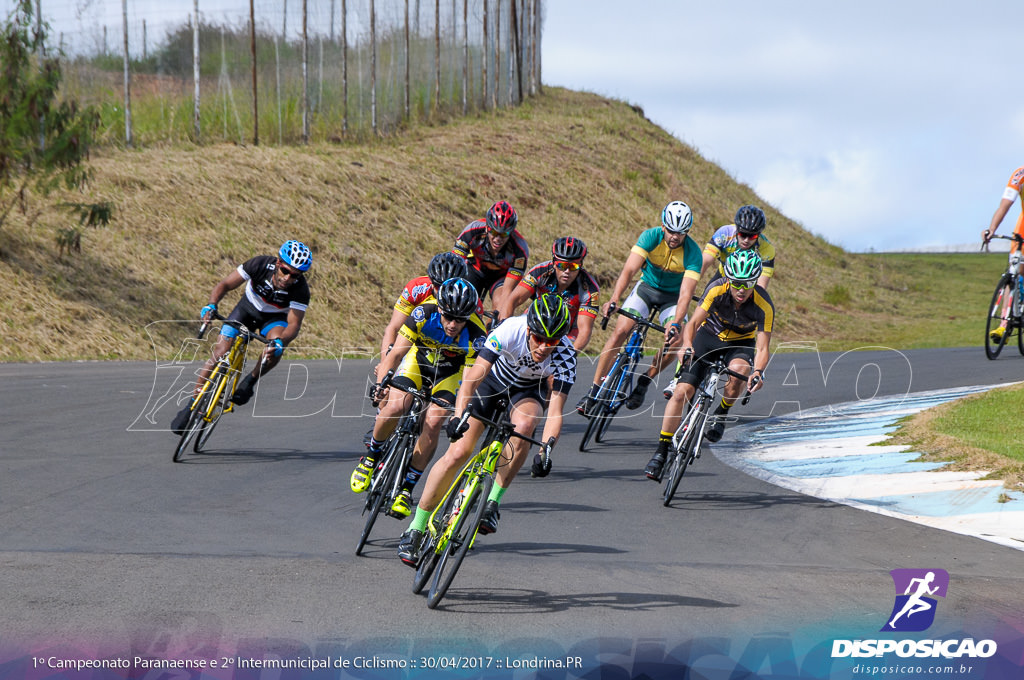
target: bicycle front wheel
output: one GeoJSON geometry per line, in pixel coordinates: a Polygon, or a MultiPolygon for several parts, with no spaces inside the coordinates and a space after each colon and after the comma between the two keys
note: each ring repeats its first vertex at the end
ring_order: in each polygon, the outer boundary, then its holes
{"type": "Polygon", "coordinates": [[[695,456],[700,436],[706,416],[703,412],[704,403],[703,399],[686,414],[686,431],[679,446],[675,451],[663,495],[663,506],[668,507],[674,497],[682,478],[695,456]]]}
{"type": "Polygon", "coordinates": [[[194,438],[202,428],[205,423],[203,417],[208,408],[211,397],[208,389],[193,406],[188,422],[180,438],[173,456],[173,462],[181,462],[185,451],[194,438]]]}
{"type": "MultiPolygon", "coordinates": [[[[986,323],[985,334],[985,348],[986,356],[991,360],[997,358],[1007,340],[1007,335],[1012,331],[1009,324],[998,340],[993,341],[991,333],[1001,325],[1002,319],[1003,307],[1013,300],[1009,287],[1012,277],[1007,273],[1002,276],[993,294],[986,323]]],[[[1021,351],[1024,352],[1024,346],[1021,351]]]]}
{"type": "Polygon", "coordinates": [[[625,400],[633,389],[632,372],[636,365],[636,361],[630,360],[621,364],[615,372],[609,384],[605,414],[595,436],[595,441],[600,443],[604,442],[606,434],[612,420],[617,414],[625,400]]]}
{"type": "Polygon", "coordinates": [[[195,440],[193,449],[195,453],[202,453],[214,429],[227,408],[230,397],[230,392],[229,388],[230,380],[225,376],[222,383],[220,395],[218,402],[209,415],[209,423],[206,419],[202,419],[200,429],[195,440]]]}
{"type": "Polygon", "coordinates": [[[363,512],[368,514],[355,553],[358,557],[368,540],[373,527],[386,502],[392,498],[391,491],[396,487],[396,477],[402,470],[401,462],[404,458],[405,448],[413,442],[407,434],[399,434],[392,439],[383,456],[381,469],[374,471],[363,512]]]}
{"type": "Polygon", "coordinates": [[[473,487],[464,499],[454,525],[451,530],[447,545],[441,552],[428,596],[428,608],[435,609],[447,592],[456,574],[475,539],[483,513],[486,499],[493,481],[489,478],[473,487]]]}
{"type": "MultiPolygon", "coordinates": [[[[412,592],[417,594],[421,592],[429,581],[440,559],[440,552],[437,548],[437,542],[440,538],[440,534],[436,537],[428,532],[422,551],[422,556],[414,578],[412,592]]],[[[435,514],[442,527],[439,531],[443,533],[443,527],[447,525],[455,507],[460,501],[457,489],[461,489],[464,485],[465,475],[460,475],[447,494],[442,500],[438,510],[435,514]]]]}

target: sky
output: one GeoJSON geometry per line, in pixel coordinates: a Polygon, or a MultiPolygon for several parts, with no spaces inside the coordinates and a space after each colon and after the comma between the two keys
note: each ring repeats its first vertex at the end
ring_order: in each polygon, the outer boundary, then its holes
{"type": "MultiPolygon", "coordinates": [[[[854,251],[930,248],[964,244],[976,249],[1014,169],[1024,164],[1024,70],[1021,66],[1022,6],[985,0],[863,0],[843,3],[787,0],[711,2],[656,0],[547,0],[543,38],[543,82],[620,99],[641,106],[648,118],[754,189],[764,201],[832,243],[854,251]]],[[[1021,207],[1018,200],[998,231],[1011,234],[1021,207]]]]}

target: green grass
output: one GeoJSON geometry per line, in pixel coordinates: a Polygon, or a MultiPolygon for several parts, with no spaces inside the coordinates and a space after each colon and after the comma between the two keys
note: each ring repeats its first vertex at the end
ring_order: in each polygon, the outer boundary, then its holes
{"type": "Polygon", "coordinates": [[[967,446],[981,448],[1013,460],[1024,463],[1024,450],[1021,446],[1020,424],[1017,419],[1024,397],[1024,387],[1018,386],[1010,389],[993,390],[978,398],[958,401],[951,409],[933,423],[933,427],[937,432],[956,438],[967,446]]]}

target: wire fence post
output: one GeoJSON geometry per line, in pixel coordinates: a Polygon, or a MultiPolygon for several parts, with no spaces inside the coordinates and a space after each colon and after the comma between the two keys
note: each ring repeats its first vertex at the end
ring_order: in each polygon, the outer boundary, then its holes
{"type": "Polygon", "coordinates": [[[126,146],[133,147],[133,135],[131,109],[131,79],[130,75],[128,19],[127,0],[122,0],[123,36],[123,64],[124,98],[125,136],[126,146]]]}
{"type": "Polygon", "coordinates": [[[249,4],[250,20],[249,24],[250,30],[250,47],[252,91],[253,131],[253,146],[259,146],[259,118],[258,93],[257,62],[256,39],[254,4],[254,0],[249,0],[249,4]]]}
{"type": "MultiPolygon", "coordinates": [[[[440,25],[440,4],[441,0],[435,0],[435,64],[434,93],[432,105],[432,110],[436,112],[440,104],[441,55],[441,43],[440,36],[441,32],[440,25]]],[[[454,25],[453,27],[453,40],[454,38],[454,25]]],[[[453,12],[453,23],[454,21],[454,10],[453,12]]]]}
{"type": "Polygon", "coordinates": [[[376,57],[377,53],[376,34],[375,0],[370,0],[370,39],[371,87],[370,93],[371,109],[371,128],[373,133],[376,134],[378,130],[377,122],[376,97],[376,57]]]}
{"type": "Polygon", "coordinates": [[[482,29],[482,58],[481,79],[482,87],[481,91],[482,95],[482,107],[485,111],[488,107],[488,84],[489,47],[488,14],[489,5],[488,0],[483,0],[482,29]]]}
{"type": "Polygon", "coordinates": [[[348,70],[347,57],[348,51],[347,28],[347,0],[342,0],[341,5],[342,18],[341,27],[342,47],[341,45],[342,56],[342,129],[344,135],[348,130],[348,70]]]}
{"type": "Polygon", "coordinates": [[[468,111],[468,66],[469,60],[468,37],[468,0],[463,0],[463,42],[462,97],[462,111],[464,116],[468,111]]]}
{"type": "Polygon", "coordinates": [[[405,15],[404,38],[404,103],[405,119],[409,121],[410,117],[410,38],[409,4],[409,0],[405,0],[405,15]]]}
{"type": "Polygon", "coordinates": [[[199,144],[201,131],[200,114],[200,44],[199,46],[200,32],[199,0],[193,0],[194,11],[193,28],[193,63],[194,97],[193,117],[195,142],[199,144]]]}

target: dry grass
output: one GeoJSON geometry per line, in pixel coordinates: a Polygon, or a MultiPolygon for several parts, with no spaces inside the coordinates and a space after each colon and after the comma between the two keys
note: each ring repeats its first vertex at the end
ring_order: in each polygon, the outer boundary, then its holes
{"type": "MultiPolygon", "coordinates": [[[[521,228],[539,262],[556,236],[574,233],[589,244],[588,268],[609,289],[639,231],[658,224],[658,212],[668,200],[683,199],[695,209],[694,237],[702,243],[744,203],[764,205],[770,222],[767,233],[779,250],[777,275],[771,289],[779,314],[774,341],[815,341],[823,350],[882,344],[895,337],[900,347],[961,342],[945,333],[945,320],[927,312],[941,305],[976,303],[961,296],[951,303],[940,292],[916,288],[914,275],[873,255],[850,255],[803,229],[625,103],[551,87],[519,108],[407,131],[369,144],[322,144],[306,147],[174,146],[131,151],[103,150],[94,157],[90,198],[114,203],[116,220],[107,228],[86,233],[81,254],[57,260],[53,233],[69,219],[36,198],[28,215],[13,215],[0,231],[0,276],[32,292],[3,299],[4,340],[0,361],[92,358],[146,359],[154,355],[145,328],[153,320],[194,318],[218,279],[251,255],[272,252],[288,237],[306,241],[314,251],[313,300],[301,338],[302,344],[341,352],[377,344],[395,297],[406,280],[422,273],[431,254],[449,248],[455,235],[497,199],[506,198],[519,210],[521,228]]],[[[164,353],[180,339],[166,332],[157,351],[164,353]]],[[[993,283],[1005,260],[985,259],[992,270],[993,283]]]]}

